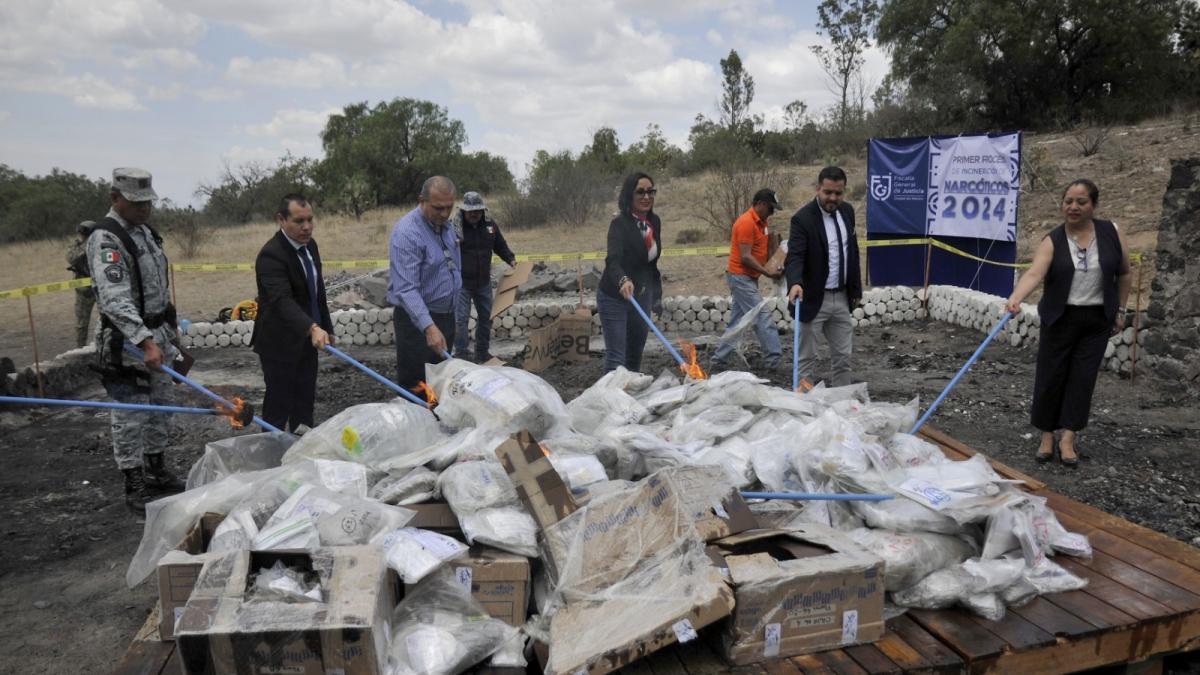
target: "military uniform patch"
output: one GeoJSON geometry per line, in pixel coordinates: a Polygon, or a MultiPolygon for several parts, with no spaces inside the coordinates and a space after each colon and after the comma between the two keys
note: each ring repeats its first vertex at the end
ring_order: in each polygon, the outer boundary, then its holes
{"type": "Polygon", "coordinates": [[[123,266],[116,264],[112,264],[105,268],[104,273],[106,278],[113,283],[118,283],[123,281],[125,272],[123,266]]]}
{"type": "Polygon", "coordinates": [[[103,249],[101,257],[103,263],[111,264],[120,263],[120,253],[114,249],[103,249]]]}

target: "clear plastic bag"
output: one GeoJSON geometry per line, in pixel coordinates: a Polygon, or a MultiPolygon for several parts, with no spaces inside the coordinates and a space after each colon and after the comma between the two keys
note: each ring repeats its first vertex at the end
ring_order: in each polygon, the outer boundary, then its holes
{"type": "Polygon", "coordinates": [[[504,469],[497,460],[481,460],[456,463],[443,471],[438,480],[438,485],[443,497],[459,517],[477,510],[489,508],[519,506],[520,502],[513,484],[504,469]]]}
{"type": "Polygon", "coordinates": [[[393,611],[391,619],[392,630],[385,675],[456,675],[483,661],[515,638],[519,630],[498,619],[491,618],[448,569],[442,569],[422,580],[393,611]]]}
{"type": "Polygon", "coordinates": [[[371,543],[382,548],[389,567],[397,572],[403,582],[407,584],[415,584],[447,561],[465,557],[469,550],[467,546],[450,537],[433,532],[416,528],[405,527],[389,531],[380,532],[372,538],[371,543]]]}
{"type": "Polygon", "coordinates": [[[974,546],[959,538],[942,534],[923,532],[902,533],[883,530],[860,528],[848,532],[849,536],[885,561],[885,588],[889,591],[897,591],[913,585],[933,572],[963,561],[975,553],[974,546]]]}
{"type": "Polygon", "coordinates": [[[415,511],[334,492],[322,487],[307,484],[299,486],[283,505],[273,514],[254,539],[253,546],[259,549],[286,548],[284,544],[293,538],[297,530],[303,531],[307,527],[303,519],[308,518],[315,526],[322,546],[341,546],[365,544],[378,532],[399,528],[415,516],[415,511]]]}
{"type": "Polygon", "coordinates": [[[586,390],[566,406],[570,417],[571,426],[579,433],[588,434],[602,433],[610,428],[639,423],[649,414],[647,408],[623,390],[616,388],[594,386],[586,390]]]}
{"type": "Polygon", "coordinates": [[[520,507],[482,508],[469,513],[458,514],[460,526],[467,541],[473,545],[484,544],[525,557],[536,557],[538,553],[537,538],[538,526],[531,516],[520,507]]]}
{"type": "Polygon", "coordinates": [[[899,606],[928,609],[939,609],[961,604],[984,617],[993,620],[1000,620],[1004,614],[1004,603],[997,594],[1020,581],[1025,570],[1024,561],[1007,559],[979,560],[975,559],[934,571],[913,586],[893,592],[892,601],[899,606]]]}
{"type": "Polygon", "coordinates": [[[608,476],[603,465],[595,456],[586,454],[551,453],[547,456],[553,467],[570,489],[578,490],[594,483],[608,480],[608,476]]]}
{"type": "Polygon", "coordinates": [[[706,409],[701,413],[693,417],[688,417],[685,410],[677,411],[670,433],[670,440],[677,444],[687,444],[693,442],[709,444],[721,439],[737,434],[751,422],[753,415],[750,411],[731,405],[717,405],[706,409]]]}
{"type": "Polygon", "coordinates": [[[314,572],[305,572],[289,568],[280,560],[276,560],[272,568],[259,568],[246,598],[247,602],[319,603],[324,601],[319,580],[314,572]]]}
{"type": "Polygon", "coordinates": [[[235,436],[206,443],[204,455],[192,466],[187,478],[186,489],[190,490],[219,480],[234,473],[242,473],[274,468],[280,466],[283,455],[296,440],[296,436],[282,432],[267,432],[235,436]]]}
{"type": "Polygon", "coordinates": [[[415,504],[436,499],[441,495],[437,485],[438,475],[421,466],[407,470],[402,469],[388,474],[372,486],[368,496],[372,499],[388,504],[401,505],[415,504]]]}
{"type": "Polygon", "coordinates": [[[426,365],[426,377],[439,399],[438,414],[445,422],[454,426],[475,426],[506,433],[527,430],[536,437],[549,436],[560,427],[569,429],[569,418],[566,407],[556,390],[536,375],[518,369],[495,366],[480,366],[458,359],[450,359],[440,363],[426,365]]]}
{"type": "Polygon", "coordinates": [[[395,399],[385,403],[370,403],[348,407],[302,436],[285,454],[283,460],[284,464],[304,459],[325,459],[349,461],[378,466],[393,458],[421,450],[445,438],[430,410],[401,399],[395,399]]]}

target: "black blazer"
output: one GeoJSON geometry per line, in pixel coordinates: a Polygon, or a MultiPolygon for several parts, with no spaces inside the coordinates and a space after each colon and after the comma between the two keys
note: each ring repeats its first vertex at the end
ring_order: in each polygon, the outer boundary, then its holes
{"type": "MultiPolygon", "coordinates": [[[[1038,304],[1039,316],[1042,325],[1049,326],[1054,324],[1062,315],[1065,310],[1075,270],[1075,262],[1071,254],[1064,225],[1059,225],[1047,235],[1053,243],[1053,256],[1044,281],[1043,295],[1038,304]]],[[[1119,235],[1112,221],[1094,218],[1095,242],[1099,243],[1099,259],[1102,272],[1102,285],[1104,308],[1107,321],[1111,323],[1115,321],[1118,308],[1117,278],[1125,266],[1119,235]]]]}
{"type": "MultiPolygon", "coordinates": [[[[829,275],[828,244],[824,224],[824,217],[818,202],[814,199],[795,213],[791,219],[788,251],[785,261],[785,271],[788,288],[799,283],[804,292],[800,313],[801,322],[811,321],[820,310],[823,300],[826,281],[829,275]]],[[[862,299],[862,289],[859,252],[855,232],[855,221],[853,207],[843,202],[838,208],[846,228],[846,286],[848,302],[852,303],[862,299]]]]}
{"type": "MultiPolygon", "coordinates": [[[[255,263],[258,310],[251,341],[254,351],[267,360],[298,361],[306,350],[313,349],[307,332],[314,321],[309,315],[309,295],[305,273],[298,254],[280,230],[260,250],[255,263]]],[[[318,304],[320,315],[319,325],[332,335],[333,330],[323,283],[322,266],[318,247],[315,240],[307,244],[317,273],[318,304]]]]}
{"type": "Polygon", "coordinates": [[[607,295],[619,298],[619,282],[622,276],[628,276],[635,286],[635,293],[640,300],[655,303],[661,301],[661,278],[657,262],[662,253],[661,232],[661,220],[652,211],[649,218],[657,248],[655,260],[648,260],[646,247],[635,219],[631,216],[623,214],[616,216],[610,223],[607,239],[607,251],[604,270],[598,287],[607,295]],[[654,293],[647,299],[646,291],[654,293]]]}

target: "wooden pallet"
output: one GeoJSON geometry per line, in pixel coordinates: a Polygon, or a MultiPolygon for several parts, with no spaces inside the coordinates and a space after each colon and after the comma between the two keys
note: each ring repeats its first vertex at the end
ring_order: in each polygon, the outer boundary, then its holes
{"type": "MultiPolygon", "coordinates": [[[[1051,491],[1042,482],[994,460],[991,465],[1004,477],[1025,481],[1025,489],[1045,498],[1067,530],[1087,534],[1096,554],[1089,562],[1058,555],[1054,560],[1090,582],[1084,590],[1042,596],[1020,608],[1010,608],[1002,621],[987,621],[960,609],[932,611],[916,610],[887,622],[888,633],[877,643],[732,668],[702,640],[662,650],[624,669],[635,675],[708,675],[731,672],[740,675],[794,675],[800,673],[982,673],[986,672],[1063,673],[1116,664],[1145,662],[1152,665],[1165,654],[1200,650],[1200,550],[1051,491]]],[[[173,642],[157,642],[158,614],[153,612],[115,670],[113,675],[173,675],[180,672],[173,642]]],[[[928,426],[920,433],[954,460],[964,460],[977,451],[928,426]]]]}

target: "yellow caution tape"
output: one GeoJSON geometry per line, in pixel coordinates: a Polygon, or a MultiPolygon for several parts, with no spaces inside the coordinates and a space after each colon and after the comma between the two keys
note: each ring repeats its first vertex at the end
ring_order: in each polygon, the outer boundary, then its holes
{"type": "MultiPolygon", "coordinates": [[[[863,248],[911,245],[931,245],[948,252],[980,262],[1006,267],[1022,269],[1031,266],[1026,263],[1006,263],[983,259],[934,239],[922,238],[887,240],[870,240],[860,243],[863,248]]],[[[27,297],[92,286],[91,278],[82,278],[0,291],[0,299],[27,297]]],[[[587,251],[589,252],[563,253],[526,254],[516,256],[516,261],[531,261],[554,262],[593,260],[603,260],[606,256],[606,251],[587,251]]],[[[254,271],[254,263],[171,263],[172,270],[176,272],[211,272],[254,271]]],[[[678,257],[719,255],[728,254],[728,246],[709,246],[705,247],[666,247],[662,252],[662,257],[678,257]]],[[[388,267],[391,263],[386,259],[368,259],[364,260],[323,260],[323,267],[330,269],[375,269],[388,267]]],[[[1132,263],[1142,263],[1143,252],[1131,252],[1129,257],[1132,263]]]]}

